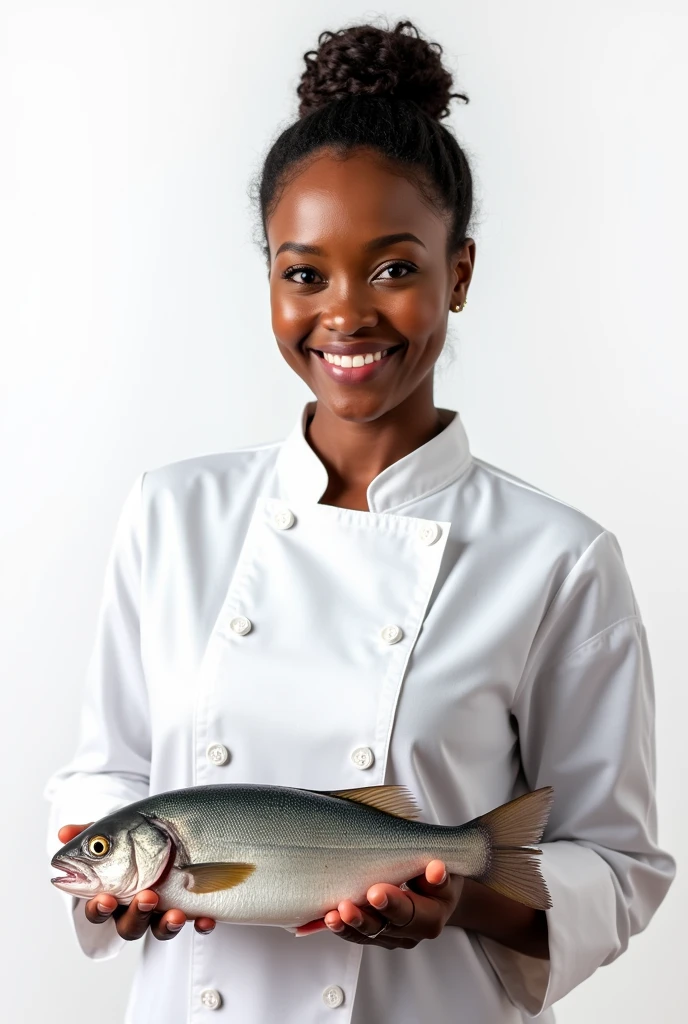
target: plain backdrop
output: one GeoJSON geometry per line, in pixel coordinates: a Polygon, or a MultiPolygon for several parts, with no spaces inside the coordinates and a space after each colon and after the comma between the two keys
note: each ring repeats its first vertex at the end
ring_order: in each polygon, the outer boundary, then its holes
{"type": "Polygon", "coordinates": [[[124,495],[138,472],[179,459],[284,437],[310,393],[279,355],[271,329],[268,285],[247,190],[272,140],[296,115],[295,88],[319,32],[377,18],[411,18],[427,38],[438,41],[468,105],[455,101],[449,123],[466,149],[477,182],[476,265],[467,309],[449,317],[451,341],[436,377],[436,404],[460,410],[475,454],[580,508],[618,536],[648,631],[656,681],[660,840],[679,860],[678,878],[652,923],[623,956],[558,1004],[559,1022],[685,1022],[686,800],[687,489],[686,138],[688,19],[685,2],[582,0],[577,3],[411,0],[402,7],[360,7],[335,0],[295,5],[271,0],[237,5],[226,0],[96,0],[71,3],[3,0],[0,6],[0,174],[1,674],[2,884],[1,1018],[9,1024],[70,1024],[77,1017],[120,1023],[139,948],[132,942],[116,960],[94,964],[79,952],[53,887],[45,850],[44,782],[71,754],[107,554],[124,495]]]}

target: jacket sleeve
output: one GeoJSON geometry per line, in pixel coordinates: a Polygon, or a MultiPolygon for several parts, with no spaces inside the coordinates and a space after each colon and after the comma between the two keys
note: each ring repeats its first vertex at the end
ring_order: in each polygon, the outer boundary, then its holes
{"type": "MultiPolygon", "coordinates": [[[[76,751],[68,763],[54,773],[45,786],[44,797],[50,802],[47,842],[49,858],[61,847],[56,832],[65,824],[95,821],[117,808],[142,798],[149,793],[151,734],[148,699],[141,655],[140,632],[140,586],[142,557],[141,492],[145,473],[141,473],[131,488],[120,513],[107,563],[94,643],[87,669],[76,751]]],[[[114,957],[126,942],[117,934],[113,918],[101,924],[92,924],[84,917],[85,900],[60,892],[81,949],[91,959],[108,959],[114,957]]]]}
{"type": "Polygon", "coordinates": [[[550,960],[538,960],[513,951],[483,936],[479,940],[514,1005],[536,1017],[602,966],[611,962],[627,949],[630,937],[644,929],[667,892],[676,871],[673,858],[657,846],[653,673],[645,630],[616,536],[604,530],[588,547],[554,596],[536,634],[512,707],[518,730],[525,785],[529,790],[552,784],[555,801],[543,840],[541,865],[554,905],[547,912],[550,960]]]}

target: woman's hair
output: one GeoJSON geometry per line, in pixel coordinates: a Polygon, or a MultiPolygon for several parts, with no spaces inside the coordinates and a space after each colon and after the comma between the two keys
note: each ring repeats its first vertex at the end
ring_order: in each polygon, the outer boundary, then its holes
{"type": "Polygon", "coordinates": [[[297,120],[280,133],[269,149],[257,182],[251,186],[252,198],[258,202],[263,236],[261,248],[269,264],[267,223],[288,183],[304,168],[304,159],[325,147],[337,158],[345,159],[358,147],[374,148],[415,185],[426,202],[438,212],[449,215],[447,258],[459,250],[465,241],[473,206],[473,180],[467,159],[452,132],[439,122],[449,114],[449,102],[453,96],[469,102],[464,94],[450,92],[453,78],[440,61],[441,45],[424,41],[411,21],[399,21],[391,32],[368,24],[320,33],[318,50],[304,53],[306,65],[296,92],[300,100],[297,120]]]}

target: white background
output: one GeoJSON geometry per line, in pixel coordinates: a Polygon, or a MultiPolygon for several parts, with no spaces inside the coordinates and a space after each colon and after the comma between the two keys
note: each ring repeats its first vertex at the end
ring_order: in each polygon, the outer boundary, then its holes
{"type": "Polygon", "coordinates": [[[679,877],[646,933],[557,1007],[560,1023],[685,1021],[686,805],[680,778],[685,777],[687,586],[686,235],[686,136],[688,20],[685,3],[581,0],[577,3],[411,0],[401,9],[268,1],[237,6],[221,0],[45,3],[5,0],[0,7],[0,265],[1,580],[2,792],[2,1019],[14,1024],[71,1024],[76,1014],[106,1024],[120,1023],[138,947],[134,942],[114,962],[90,963],[71,940],[44,852],[44,780],[71,755],[105,563],[121,502],[138,472],[173,460],[284,437],[310,393],[281,359],[271,331],[268,286],[246,190],[274,136],[294,118],[303,52],[316,47],[318,32],[385,16],[412,19],[427,38],[438,40],[469,106],[455,100],[450,121],[472,162],[480,205],[475,223],[476,267],[466,312],[450,316],[451,348],[437,377],[436,404],[460,409],[474,453],[577,506],[618,536],[648,630],[656,680],[661,841],[679,860],[679,877]]]}

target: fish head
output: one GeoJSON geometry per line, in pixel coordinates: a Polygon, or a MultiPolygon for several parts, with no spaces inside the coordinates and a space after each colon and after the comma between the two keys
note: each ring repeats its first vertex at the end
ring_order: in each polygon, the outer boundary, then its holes
{"type": "Polygon", "coordinates": [[[77,897],[90,898],[101,893],[111,894],[123,903],[129,902],[137,892],[152,887],[164,872],[170,858],[174,853],[174,845],[170,836],[156,819],[155,823],[140,813],[115,812],[111,815],[101,818],[63,846],[52,859],[51,865],[65,873],[50,880],[56,887],[77,897]]]}

